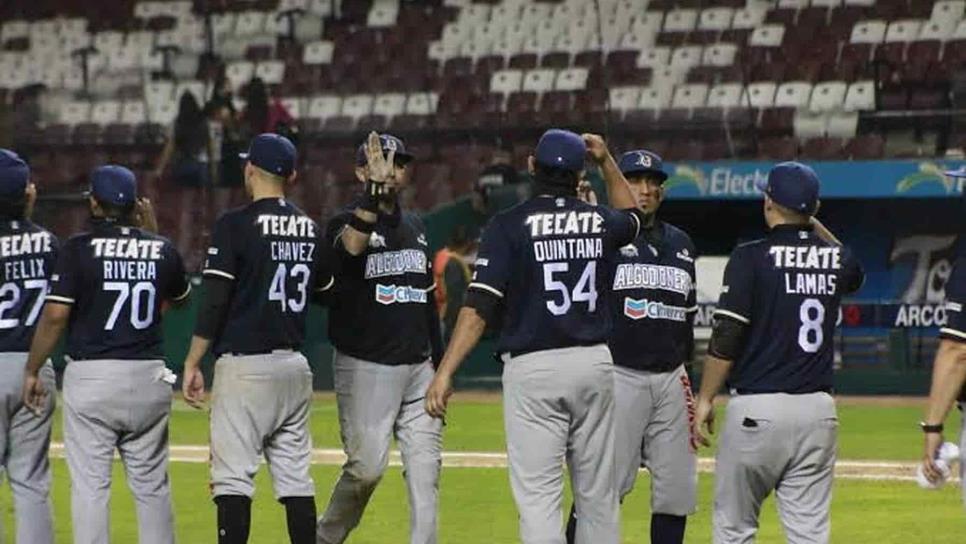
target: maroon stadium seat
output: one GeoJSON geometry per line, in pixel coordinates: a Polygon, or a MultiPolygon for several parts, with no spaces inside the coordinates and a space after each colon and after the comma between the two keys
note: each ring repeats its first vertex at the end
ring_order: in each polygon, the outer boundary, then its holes
{"type": "Polygon", "coordinates": [[[877,133],[858,136],[847,143],[845,147],[845,154],[850,158],[856,160],[866,160],[879,159],[884,157],[884,140],[882,136],[877,133]]]}
{"type": "Polygon", "coordinates": [[[541,66],[547,68],[562,69],[570,66],[570,54],[565,52],[555,51],[543,56],[540,62],[541,66]]]}
{"type": "Polygon", "coordinates": [[[845,158],[845,154],[842,140],[837,138],[813,138],[804,142],[802,146],[802,155],[804,158],[820,160],[835,160],[845,158]]]}
{"type": "Polygon", "coordinates": [[[798,156],[798,143],[796,139],[786,135],[785,137],[764,139],[759,142],[758,157],[762,159],[771,160],[790,160],[798,156]]]}
{"type": "Polygon", "coordinates": [[[794,116],[795,112],[794,108],[768,108],[763,111],[760,120],[759,125],[761,130],[767,133],[778,134],[790,133],[793,127],[794,116]]]}
{"type": "Polygon", "coordinates": [[[538,64],[538,58],[536,54],[528,53],[524,53],[520,54],[514,55],[509,59],[509,68],[519,69],[523,69],[523,70],[535,68],[538,64]]]}
{"type": "Polygon", "coordinates": [[[506,65],[506,61],[504,57],[500,55],[491,55],[489,56],[482,57],[476,61],[474,69],[476,73],[485,74],[491,74],[496,71],[503,69],[506,65]]]}

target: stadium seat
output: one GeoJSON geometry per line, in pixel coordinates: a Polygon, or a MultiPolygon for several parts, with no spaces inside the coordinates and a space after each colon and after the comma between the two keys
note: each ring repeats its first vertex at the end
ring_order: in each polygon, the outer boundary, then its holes
{"type": "Polygon", "coordinates": [[[877,44],[882,42],[886,36],[887,25],[885,21],[877,20],[869,20],[857,23],[853,28],[849,38],[850,43],[860,43],[877,44]]]}
{"type": "Polygon", "coordinates": [[[685,71],[702,63],[702,46],[683,46],[674,49],[671,55],[670,66],[685,71]]]}
{"type": "Polygon", "coordinates": [[[962,20],[966,14],[966,1],[962,0],[941,0],[934,3],[931,11],[930,22],[949,20],[956,21],[962,20]]]}
{"type": "Polygon", "coordinates": [[[372,95],[366,94],[358,94],[344,97],[340,114],[355,121],[366,115],[369,115],[372,111],[373,99],[372,95]]]}
{"type": "Polygon", "coordinates": [[[205,92],[205,85],[202,81],[193,80],[191,81],[183,81],[177,84],[174,89],[174,99],[176,103],[185,92],[191,93],[199,105],[204,105],[206,101],[205,92]]]}
{"type": "Polygon", "coordinates": [[[869,134],[856,137],[845,145],[845,153],[850,159],[857,160],[867,160],[880,159],[884,157],[884,140],[882,136],[877,134],[869,134]]]}
{"type": "Polygon", "coordinates": [[[230,31],[236,36],[255,36],[264,34],[266,32],[265,28],[266,16],[264,12],[254,11],[247,11],[238,13],[234,23],[234,28],[230,31]]]}
{"type": "Polygon", "coordinates": [[[337,96],[316,96],[308,100],[308,116],[315,119],[324,120],[339,115],[342,109],[342,98],[337,96]]]}
{"type": "Polygon", "coordinates": [[[783,25],[769,24],[755,27],[750,36],[748,44],[754,47],[779,47],[782,43],[785,33],[785,28],[783,25]]]}
{"type": "Polygon", "coordinates": [[[92,106],[90,113],[90,121],[95,124],[103,126],[117,122],[120,117],[120,112],[121,106],[120,102],[112,100],[95,102],[92,106]]]}
{"type": "Polygon", "coordinates": [[[738,51],[738,46],[734,44],[720,43],[705,48],[702,55],[702,64],[706,65],[723,67],[733,65],[738,51]]]}
{"type": "Polygon", "coordinates": [[[673,96],[673,92],[671,88],[663,87],[648,87],[641,90],[638,102],[636,109],[661,111],[670,107],[673,96]]]}
{"type": "Polygon", "coordinates": [[[66,125],[77,125],[89,122],[91,106],[89,102],[79,102],[73,101],[71,102],[66,102],[61,106],[59,114],[59,122],[66,125]]]}
{"type": "Polygon", "coordinates": [[[609,90],[609,104],[611,109],[622,112],[632,109],[636,109],[639,102],[641,89],[634,86],[625,86],[623,87],[614,87],[609,90]]]}
{"type": "Polygon", "coordinates": [[[526,72],[522,83],[522,90],[526,92],[533,92],[539,94],[552,90],[554,86],[554,82],[557,76],[556,71],[549,69],[534,69],[526,72]]]}
{"type": "Polygon", "coordinates": [[[578,91],[586,88],[588,76],[588,70],[585,68],[569,68],[558,72],[556,78],[554,85],[554,89],[558,91],[578,91]]]}
{"type": "Polygon", "coordinates": [[[670,64],[671,56],[671,49],[664,46],[656,46],[658,47],[643,48],[637,56],[636,65],[638,67],[659,68],[670,64]]]}
{"type": "Polygon", "coordinates": [[[794,132],[797,137],[804,139],[821,137],[825,137],[828,118],[825,114],[814,114],[804,110],[800,110],[795,113],[793,122],[794,132]]]}
{"type": "Polygon", "coordinates": [[[859,117],[858,113],[846,113],[838,112],[829,114],[827,124],[827,134],[829,137],[842,138],[851,138],[855,136],[858,128],[859,117]]]}
{"type": "Polygon", "coordinates": [[[371,28],[386,28],[393,27],[396,23],[399,11],[399,4],[394,2],[377,1],[372,6],[368,14],[366,25],[371,28]]]}
{"type": "Polygon", "coordinates": [[[843,104],[843,110],[847,112],[866,111],[875,109],[875,84],[871,81],[858,81],[851,84],[848,89],[843,104]]]}
{"type": "Polygon", "coordinates": [[[808,105],[812,89],[812,84],[805,82],[785,82],[780,85],[776,91],[775,98],[775,107],[786,107],[803,108],[808,105]]]}
{"type": "Polygon", "coordinates": [[[700,30],[719,31],[723,31],[730,28],[734,15],[734,10],[729,7],[713,7],[702,10],[699,15],[697,28],[700,30]]]}
{"type": "Polygon", "coordinates": [[[281,61],[275,60],[273,61],[268,61],[260,62],[257,66],[254,73],[255,77],[262,79],[266,84],[273,85],[279,84],[284,80],[285,64],[281,61]]]}
{"type": "Polygon", "coordinates": [[[679,86],[674,90],[671,107],[677,109],[691,109],[704,106],[707,100],[708,94],[708,86],[704,84],[689,84],[679,86]]]}
{"type": "Polygon", "coordinates": [[[372,109],[372,113],[390,119],[405,112],[406,101],[407,99],[406,95],[401,93],[388,93],[375,96],[372,109]]]}
{"type": "Polygon", "coordinates": [[[696,27],[698,18],[698,11],[694,9],[675,9],[666,13],[664,20],[663,32],[687,32],[692,30],[696,27]]]}
{"type": "Polygon", "coordinates": [[[225,69],[225,75],[234,91],[239,91],[243,85],[247,84],[252,78],[254,74],[255,65],[248,61],[236,61],[227,65],[225,69]]]}
{"type": "Polygon", "coordinates": [[[836,160],[844,158],[845,152],[842,139],[838,138],[820,137],[816,138],[811,138],[805,141],[802,146],[802,157],[809,159],[820,160],[836,160]]]}
{"type": "Polygon", "coordinates": [[[813,89],[809,103],[809,110],[815,113],[827,112],[841,109],[843,105],[848,86],[845,82],[839,81],[830,81],[817,84],[813,89]]]}
{"type": "Polygon", "coordinates": [[[941,21],[927,21],[922,25],[917,39],[921,41],[926,40],[944,41],[950,38],[955,30],[957,25],[956,21],[949,19],[945,19],[941,21]]]}
{"type": "Polygon", "coordinates": [[[921,25],[921,21],[912,19],[907,19],[889,22],[884,40],[886,42],[909,42],[915,40],[919,33],[921,25]]]}
{"type": "Polygon", "coordinates": [[[752,5],[740,8],[735,11],[731,24],[731,29],[754,29],[760,26],[764,21],[767,9],[759,5],[752,5]]]}
{"type": "Polygon", "coordinates": [[[147,114],[144,102],[137,100],[128,100],[123,103],[120,115],[120,122],[131,125],[138,125],[147,122],[147,114]]]}
{"type": "Polygon", "coordinates": [[[759,143],[758,156],[760,159],[773,160],[788,160],[798,156],[798,141],[794,138],[785,136],[786,137],[764,139],[759,143]]]}
{"type": "Polygon", "coordinates": [[[334,50],[334,43],[326,41],[318,41],[310,43],[304,45],[303,51],[302,62],[309,65],[328,64],[332,62],[334,50]]]}
{"type": "Polygon", "coordinates": [[[160,102],[150,106],[148,113],[148,118],[150,122],[167,127],[172,123],[177,115],[177,105],[172,102],[160,102]]]}
{"type": "Polygon", "coordinates": [[[742,102],[743,86],[739,83],[726,83],[713,86],[708,93],[707,107],[727,109],[743,106],[742,102]]]}
{"type": "Polygon", "coordinates": [[[746,90],[747,98],[742,98],[742,104],[748,103],[751,107],[760,109],[773,107],[775,103],[775,98],[777,87],[776,83],[772,82],[760,82],[749,84],[746,90]]]}
{"type": "Polygon", "coordinates": [[[415,115],[431,115],[436,112],[439,97],[435,93],[429,92],[413,93],[408,96],[405,107],[406,114],[415,115]]]}
{"type": "Polygon", "coordinates": [[[506,95],[520,90],[523,82],[523,72],[519,70],[514,70],[502,70],[494,73],[490,81],[490,92],[506,95]]]}

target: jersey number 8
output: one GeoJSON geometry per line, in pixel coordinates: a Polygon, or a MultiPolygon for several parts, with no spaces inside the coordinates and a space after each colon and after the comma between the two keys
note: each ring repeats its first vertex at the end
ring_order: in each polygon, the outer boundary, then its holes
{"type": "Polygon", "coordinates": [[[543,265],[545,292],[558,292],[563,300],[559,303],[554,300],[546,300],[546,307],[553,315],[560,316],[568,313],[573,302],[588,302],[588,312],[595,312],[598,295],[596,291],[596,261],[590,261],[586,265],[576,285],[571,293],[567,285],[560,281],[553,278],[556,273],[568,273],[570,264],[566,262],[557,262],[547,263],[543,265]]]}
{"type": "Polygon", "coordinates": [[[823,328],[825,316],[825,308],[819,300],[814,298],[807,298],[801,303],[799,314],[801,325],[799,329],[798,340],[800,347],[807,353],[817,353],[823,344],[824,336],[823,328]],[[811,316],[814,312],[814,318],[811,316]]]}

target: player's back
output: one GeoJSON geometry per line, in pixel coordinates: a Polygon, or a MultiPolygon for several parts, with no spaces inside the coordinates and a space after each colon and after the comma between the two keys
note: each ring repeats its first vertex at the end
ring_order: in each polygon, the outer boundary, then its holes
{"type": "Polygon", "coordinates": [[[854,292],[861,286],[863,275],[861,266],[848,249],[822,240],[807,226],[781,225],[774,228],[767,238],[738,246],[733,253],[726,272],[722,295],[716,315],[729,317],[749,325],[745,348],[729,380],[730,387],[744,393],[781,392],[800,393],[831,390],[832,384],[833,338],[842,296],[854,292]]]}
{"type": "Polygon", "coordinates": [[[292,203],[282,198],[264,198],[224,214],[216,224],[204,271],[205,276],[221,277],[235,282],[227,321],[215,343],[215,354],[229,353],[246,354],[263,353],[278,349],[299,349],[304,338],[305,316],[314,286],[321,257],[320,230],[317,224],[292,203]]]}
{"type": "Polygon", "coordinates": [[[630,242],[637,235],[639,224],[633,215],[601,206],[590,205],[575,198],[539,196],[494,217],[487,229],[477,262],[473,286],[497,292],[504,297],[503,325],[498,350],[512,354],[558,348],[604,343],[611,326],[606,261],[619,247],[630,242]]]}
{"type": "Polygon", "coordinates": [[[0,221],[0,352],[27,352],[37,323],[48,287],[48,281],[54,267],[59,246],[57,238],[45,229],[27,220],[0,221]]]}
{"type": "Polygon", "coordinates": [[[161,320],[163,303],[167,300],[182,300],[190,291],[181,258],[171,242],[163,237],[136,227],[120,225],[110,222],[98,222],[91,231],[74,236],[64,244],[55,273],[51,278],[51,291],[46,300],[71,305],[66,352],[73,359],[159,359],[163,357],[161,320]]]}

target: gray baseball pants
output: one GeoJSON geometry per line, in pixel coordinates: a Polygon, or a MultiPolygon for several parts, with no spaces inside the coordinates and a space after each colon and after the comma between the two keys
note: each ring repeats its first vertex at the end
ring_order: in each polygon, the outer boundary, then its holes
{"type": "Polygon", "coordinates": [[[0,441],[2,466],[9,480],[13,496],[16,519],[16,542],[34,544],[54,544],[50,496],[51,476],[48,454],[56,393],[55,374],[52,366],[49,362],[40,369],[39,376],[48,393],[46,406],[39,416],[24,407],[22,403],[24,372],[28,353],[0,353],[0,441]]]}
{"type": "Polygon", "coordinates": [[[827,544],[830,537],[830,507],[836,449],[838,422],[833,398],[827,392],[800,395],[780,394],[764,394],[735,396],[729,401],[716,459],[713,517],[714,544],[739,544],[755,542],[761,503],[774,490],[787,542],[794,544],[827,544]]]}
{"type": "Polygon", "coordinates": [[[252,355],[223,355],[216,361],[210,415],[212,496],[231,495],[254,496],[254,480],[262,456],[266,460],[273,482],[276,500],[287,497],[314,497],[315,490],[310,471],[312,445],[308,424],[312,392],[312,373],[305,357],[300,353],[289,350],[279,350],[268,354],[252,355]]]}
{"type": "Polygon", "coordinates": [[[696,508],[697,465],[696,452],[692,439],[690,414],[693,409],[693,400],[687,373],[682,365],[669,372],[646,372],[618,366],[614,368],[615,386],[614,390],[615,462],[621,499],[630,493],[642,464],[647,467],[651,475],[651,507],[653,513],[684,516],[694,513],[696,508]]]}
{"type": "Polygon", "coordinates": [[[172,386],[164,380],[167,371],[162,360],[82,360],[70,362],[66,368],[63,387],[64,411],[64,436],[67,462],[71,478],[71,507],[75,544],[105,544],[109,542],[109,502],[114,451],[118,451],[126,473],[128,486],[135,497],[140,544],[172,544],[174,540],[173,519],[168,472],[168,422],[171,408],[172,386]]]}
{"type": "Polygon", "coordinates": [[[342,439],[347,459],[326,510],[319,520],[316,540],[320,544],[341,544],[359,523],[368,502],[387,466],[391,439],[395,437],[401,454],[410,507],[410,544],[435,544],[437,540],[437,516],[442,444],[442,422],[426,413],[424,403],[425,393],[435,373],[429,361],[413,365],[386,365],[359,359],[336,351],[334,358],[334,380],[342,439]]]}
{"type": "Polygon", "coordinates": [[[511,486],[520,517],[520,536],[523,544],[565,544],[561,508],[564,483],[564,461],[569,469],[578,519],[575,539],[578,544],[615,544],[619,542],[619,507],[614,459],[614,367],[609,349],[602,345],[557,349],[534,352],[515,357],[504,356],[503,387],[504,411],[511,486]]]}

